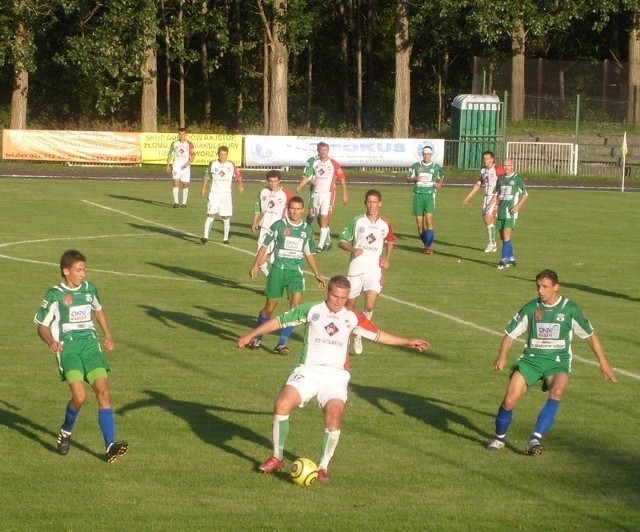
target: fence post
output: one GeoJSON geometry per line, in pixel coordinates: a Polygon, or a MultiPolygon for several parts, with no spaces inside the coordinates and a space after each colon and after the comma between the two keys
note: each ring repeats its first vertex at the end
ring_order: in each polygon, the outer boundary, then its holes
{"type": "Polygon", "coordinates": [[[576,107],[575,128],[575,145],[579,144],[579,133],[580,111],[580,94],[576,94],[576,107]]]}

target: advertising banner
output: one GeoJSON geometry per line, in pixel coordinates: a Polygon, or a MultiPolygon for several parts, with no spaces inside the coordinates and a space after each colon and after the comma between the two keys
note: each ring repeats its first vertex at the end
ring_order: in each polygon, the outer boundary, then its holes
{"type": "Polygon", "coordinates": [[[12,130],[4,129],[3,134],[3,144],[2,155],[5,160],[50,161],[61,162],[72,162],[92,164],[139,164],[141,160],[139,133],[90,132],[72,131],[24,130],[12,130]]]}
{"type": "MultiPolygon", "coordinates": [[[[187,133],[187,137],[194,145],[196,156],[192,166],[205,166],[212,160],[217,159],[217,151],[220,146],[226,146],[230,149],[228,159],[238,166],[242,164],[242,135],[187,133]]],[[[172,141],[178,139],[177,132],[169,133],[140,133],[141,143],[142,163],[147,164],[161,164],[166,165],[169,148],[172,141]]]]}
{"type": "Polygon", "coordinates": [[[330,156],[334,158],[344,167],[409,167],[415,162],[422,159],[422,148],[429,145],[433,151],[433,160],[442,166],[444,159],[444,139],[402,139],[380,138],[346,138],[291,136],[259,136],[249,135],[244,137],[244,166],[249,167],[303,167],[309,158],[317,154],[316,144],[322,140],[330,145],[330,156]]]}

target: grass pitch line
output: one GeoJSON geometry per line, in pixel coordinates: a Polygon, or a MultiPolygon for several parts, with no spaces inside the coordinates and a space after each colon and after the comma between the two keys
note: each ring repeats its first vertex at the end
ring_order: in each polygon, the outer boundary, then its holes
{"type": "MultiPolygon", "coordinates": [[[[431,309],[381,293],[380,297],[401,305],[407,306],[439,317],[501,338],[505,332],[499,332],[462,319],[455,316],[431,309]]],[[[145,219],[120,210],[105,206],[86,200],[81,201],[103,209],[136,219],[136,220],[174,231],[178,233],[199,238],[197,235],[163,224],[145,219]]],[[[617,373],[640,381],[640,375],[621,369],[613,367],[617,373]]],[[[597,362],[593,360],[583,358],[574,354],[573,359],[592,365],[598,366],[597,362]]],[[[225,245],[226,248],[230,248],[249,255],[254,256],[254,253],[234,246],[225,245]]],[[[521,339],[517,339],[520,343],[524,343],[521,339]]]]}
{"type": "MultiPolygon", "coordinates": [[[[148,233],[137,233],[133,234],[101,235],[79,237],[64,237],[41,239],[37,239],[6,243],[0,244],[0,248],[16,245],[69,240],[89,240],[119,237],[131,237],[148,236],[148,233]]],[[[91,272],[105,273],[122,276],[145,278],[175,281],[185,281],[190,282],[205,283],[206,281],[197,279],[177,277],[142,274],[130,273],[111,270],[106,270],[90,268],[91,272]]],[[[0,258],[26,263],[50,266],[59,266],[59,263],[55,263],[31,259],[20,258],[4,254],[0,254],[0,258]]]]}
{"type": "MultiPolygon", "coordinates": [[[[493,330],[445,313],[402,300],[381,293],[379,297],[387,299],[401,305],[409,306],[414,309],[429,313],[441,318],[449,320],[464,326],[472,328],[501,338],[502,338],[505,332],[498,332],[493,330]]],[[[615,372],[626,376],[636,380],[640,380],[640,375],[621,369],[613,367],[615,372]]],[[[595,360],[587,359],[574,354],[573,359],[595,366],[599,366],[595,360]]],[[[523,340],[518,338],[517,341],[524,344],[523,340]]]]}

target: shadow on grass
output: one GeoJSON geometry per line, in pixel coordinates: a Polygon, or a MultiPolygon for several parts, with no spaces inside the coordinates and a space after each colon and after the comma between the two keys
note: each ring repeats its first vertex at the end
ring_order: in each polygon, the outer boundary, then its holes
{"type": "MultiPolygon", "coordinates": [[[[210,274],[201,270],[197,270],[171,265],[162,264],[154,262],[147,262],[148,265],[182,276],[203,281],[207,283],[226,288],[239,289],[245,290],[262,296],[264,293],[263,289],[253,288],[244,284],[239,283],[229,278],[210,274]]],[[[249,279],[248,274],[246,279],[249,279]]]]}
{"type": "Polygon", "coordinates": [[[242,440],[265,447],[265,458],[269,455],[272,444],[270,440],[243,425],[229,420],[215,413],[228,413],[234,417],[244,414],[251,415],[272,416],[271,412],[261,411],[252,411],[220,407],[213,405],[175,399],[164,393],[152,390],[143,390],[148,398],[133,402],[118,409],[118,414],[123,415],[135,410],[158,407],[179,418],[188,424],[194,434],[204,442],[251,463],[253,468],[257,469],[261,462],[256,461],[255,457],[247,454],[232,444],[233,441],[242,440]]]}
{"type": "Polygon", "coordinates": [[[139,306],[146,312],[148,316],[171,328],[178,328],[175,326],[181,326],[226,340],[234,342],[237,338],[236,334],[228,330],[227,324],[241,324],[249,329],[255,326],[255,320],[249,316],[220,311],[216,311],[212,309],[204,309],[214,320],[213,322],[188,313],[162,309],[155,307],[144,305],[139,306]]]}
{"type": "Polygon", "coordinates": [[[108,194],[108,196],[115,199],[131,201],[135,201],[151,205],[156,206],[167,208],[173,208],[173,203],[162,202],[157,200],[153,200],[141,197],[129,196],[126,195],[108,194]]]}
{"type": "MultiPolygon", "coordinates": [[[[39,444],[46,450],[53,453],[58,454],[56,441],[58,434],[39,424],[17,413],[18,408],[3,401],[1,402],[11,408],[11,410],[0,408],[0,426],[4,426],[39,444]]],[[[76,441],[72,440],[71,445],[71,453],[75,449],[79,450],[104,461],[104,453],[97,453],[84,445],[80,444],[76,441]]]]}
{"type": "Polygon", "coordinates": [[[468,418],[453,411],[462,409],[492,418],[493,414],[476,410],[467,406],[452,403],[435,398],[422,396],[397,390],[362,385],[351,382],[349,389],[384,413],[391,415],[393,414],[384,407],[383,401],[388,401],[401,407],[406,415],[414,418],[446,434],[465,439],[484,446],[494,435],[483,430],[477,426],[468,418]],[[470,430],[474,435],[467,434],[470,430]]]}
{"type": "MultiPolygon", "coordinates": [[[[560,286],[573,289],[575,290],[602,296],[634,302],[640,302],[640,297],[634,297],[628,294],[607,290],[596,287],[575,283],[564,282],[560,279],[560,286]]],[[[522,277],[511,276],[512,278],[535,283],[535,279],[521,278],[522,277]]]]}
{"type": "Polygon", "coordinates": [[[146,225],[130,223],[128,225],[133,228],[139,230],[146,231],[151,233],[155,233],[180,239],[188,242],[199,243],[199,238],[194,235],[175,229],[170,229],[165,227],[153,225],[146,225]]]}

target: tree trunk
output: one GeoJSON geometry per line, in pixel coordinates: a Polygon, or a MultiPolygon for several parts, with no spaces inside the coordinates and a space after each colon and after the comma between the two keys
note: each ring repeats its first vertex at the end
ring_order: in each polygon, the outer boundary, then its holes
{"type": "Polygon", "coordinates": [[[284,32],[284,28],[281,21],[285,17],[287,4],[286,0],[274,0],[274,7],[277,14],[273,22],[271,32],[271,53],[270,72],[271,76],[270,95],[269,134],[274,135],[288,135],[288,48],[281,39],[284,32]]]}
{"type": "Polygon", "coordinates": [[[525,62],[525,39],[526,35],[521,21],[516,21],[516,28],[512,34],[512,65],[510,110],[511,120],[518,123],[524,119],[524,101],[525,97],[524,90],[525,62]]]}
{"type": "Polygon", "coordinates": [[[351,21],[351,11],[349,8],[348,1],[342,0],[339,5],[340,18],[342,19],[342,25],[340,51],[342,71],[340,82],[341,84],[341,93],[343,112],[348,114],[350,110],[350,102],[349,79],[350,72],[348,50],[349,52],[349,38],[351,21]]]}
{"type": "MultiPolygon", "coordinates": [[[[203,117],[206,124],[210,124],[211,122],[212,98],[210,84],[210,77],[208,67],[208,49],[206,37],[203,32],[200,36],[200,63],[203,88],[203,117]]],[[[208,10],[208,6],[206,1],[202,1],[201,13],[203,17],[206,17],[208,10]]]]}
{"type": "MultiPolygon", "coordinates": [[[[29,75],[22,60],[16,60],[14,67],[14,74],[9,126],[10,129],[26,129],[27,125],[27,112],[28,90],[29,75]]],[[[16,32],[14,38],[14,45],[17,51],[24,49],[27,33],[27,29],[23,20],[19,20],[16,25],[16,32]]]]}
{"type": "Polygon", "coordinates": [[[395,78],[394,116],[393,123],[393,138],[407,138],[409,134],[410,98],[410,58],[412,49],[412,45],[409,34],[408,0],[398,0],[396,7],[395,55],[395,65],[396,69],[395,78]]]}
{"type": "Polygon", "coordinates": [[[178,52],[179,56],[178,62],[179,84],[179,127],[185,127],[185,66],[184,61],[186,46],[186,40],[184,36],[184,0],[179,0],[179,6],[178,17],[180,30],[179,33],[179,48],[178,52]]]}
{"type": "Polygon", "coordinates": [[[362,42],[362,28],[360,8],[361,5],[360,0],[358,0],[355,11],[356,15],[356,48],[355,52],[356,56],[356,110],[355,125],[357,135],[362,135],[362,120],[363,98],[363,65],[362,42]]]}
{"type": "Polygon", "coordinates": [[[268,134],[269,132],[270,101],[269,78],[270,66],[270,54],[268,40],[268,34],[265,30],[264,34],[263,49],[263,134],[268,134]]]}
{"type": "Polygon", "coordinates": [[[155,46],[155,37],[152,33],[148,38],[147,43],[148,47],[145,62],[143,66],[142,77],[143,83],[142,87],[141,108],[141,131],[146,132],[157,132],[157,103],[158,99],[157,88],[157,56],[155,46]]]}
{"type": "Polygon", "coordinates": [[[628,45],[629,49],[628,88],[627,120],[631,125],[636,126],[640,124],[640,100],[639,96],[640,78],[640,13],[636,12],[631,15],[631,28],[629,32],[629,41],[628,45]]]}
{"type": "Polygon", "coordinates": [[[366,127],[371,127],[372,123],[370,116],[374,100],[375,82],[374,54],[373,53],[373,34],[375,27],[375,17],[374,0],[367,0],[366,15],[366,36],[365,45],[366,67],[364,86],[363,105],[364,113],[363,120],[366,127]]]}
{"type": "Polygon", "coordinates": [[[171,125],[171,80],[170,46],[170,33],[165,14],[165,5],[164,0],[161,0],[161,8],[164,33],[165,63],[165,88],[166,110],[166,119],[167,125],[171,125]]]}
{"type": "Polygon", "coordinates": [[[311,129],[313,87],[313,61],[312,48],[311,43],[308,48],[307,76],[307,97],[306,108],[306,128],[308,133],[310,133],[311,129]]]}

